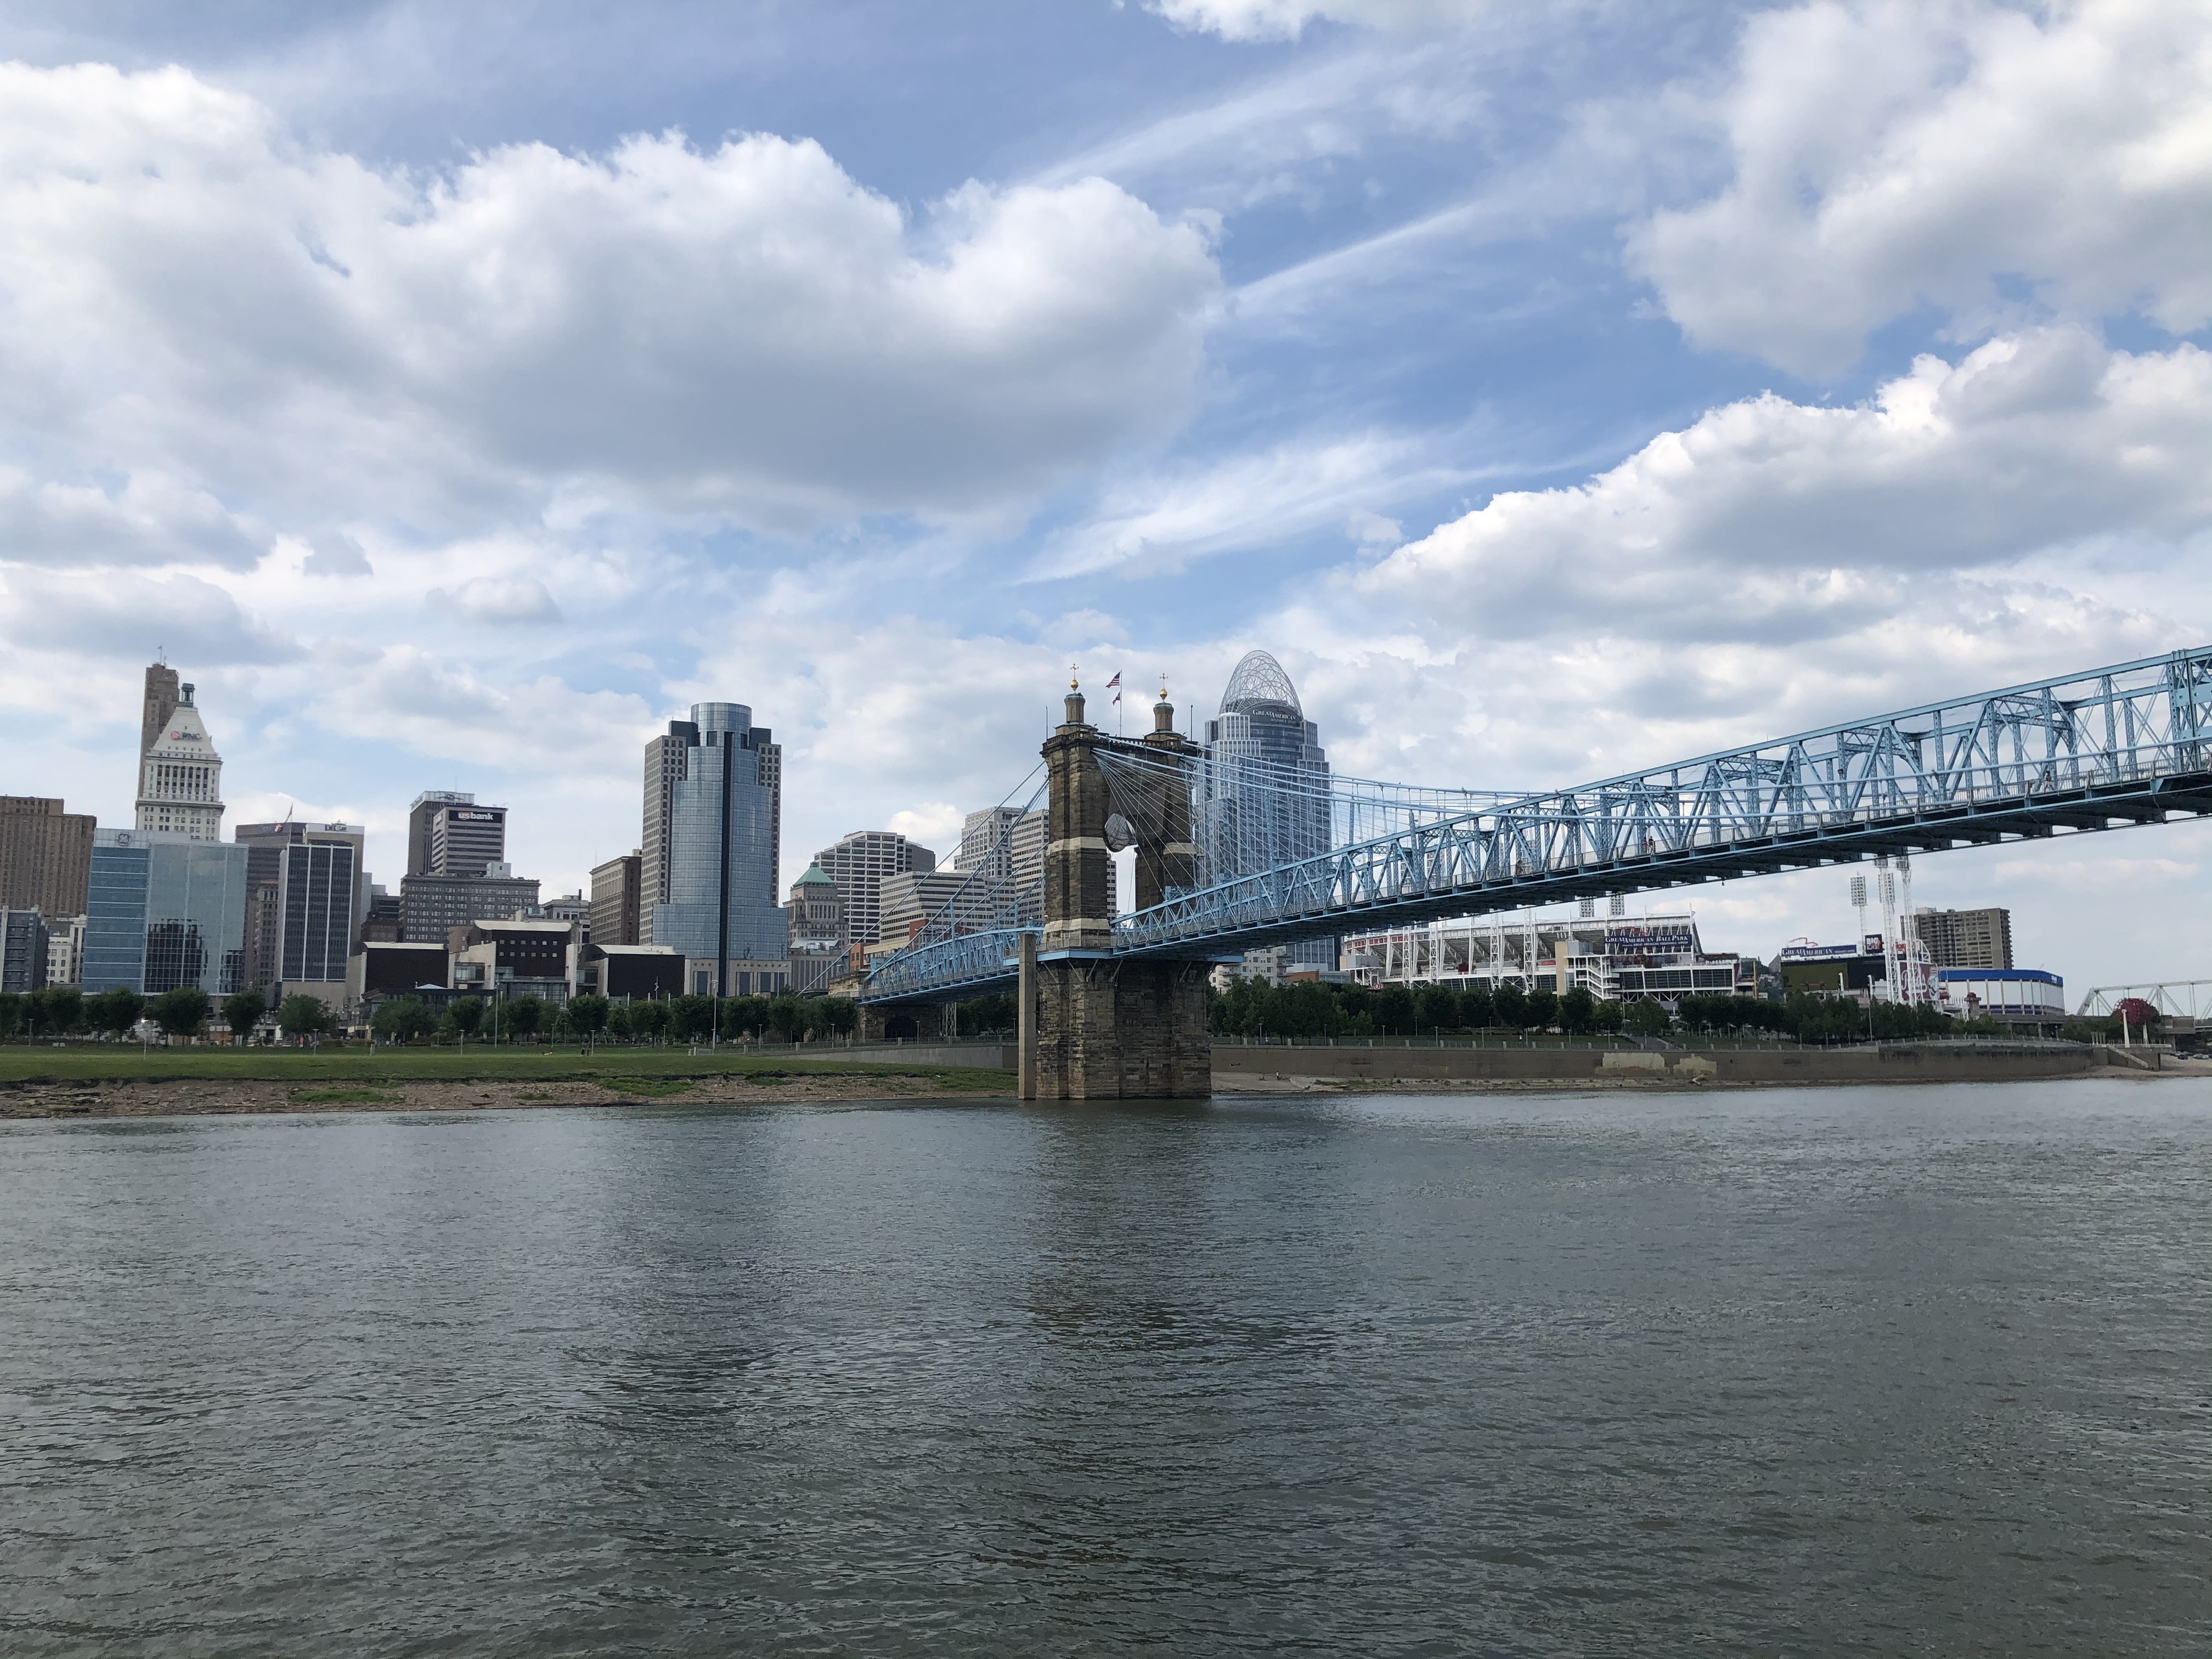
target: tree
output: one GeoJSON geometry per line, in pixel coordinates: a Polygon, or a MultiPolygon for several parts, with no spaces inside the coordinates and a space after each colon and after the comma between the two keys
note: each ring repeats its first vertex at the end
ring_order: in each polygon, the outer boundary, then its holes
{"type": "Polygon", "coordinates": [[[1527,994],[1517,980],[1504,980],[1494,988],[1492,996],[1494,1021],[1499,1025],[1512,1029],[1526,1026],[1527,994]]]}
{"type": "Polygon", "coordinates": [[[0,992],[0,1038],[12,1037],[23,1024],[25,1014],[23,997],[20,994],[10,992],[0,992]]]}
{"type": "Polygon", "coordinates": [[[233,994],[224,1000],[222,1008],[223,1020],[229,1031],[241,1041],[247,1037],[267,1011],[266,999],[257,990],[247,989],[233,994]]]}
{"type": "Polygon", "coordinates": [[[168,990],[154,998],[148,1012],[164,1032],[172,1036],[188,1036],[197,1034],[210,1014],[210,1000],[206,993],[195,986],[185,986],[168,990]]]}
{"type": "Polygon", "coordinates": [[[1629,1004],[1625,1012],[1624,1024],[1630,1033],[1641,1036],[1656,1037],[1669,1030],[1673,1023],[1663,1005],[1650,999],[1642,999],[1629,1004]]]}
{"type": "Polygon", "coordinates": [[[1461,1022],[1460,997],[1453,988],[1440,984],[1423,984],[1414,992],[1414,1024],[1418,1030],[1432,1031],[1441,1029],[1457,1029],[1461,1022]]]}
{"type": "Polygon", "coordinates": [[[474,997],[456,998],[449,1006],[447,1014],[453,1023],[456,1033],[465,1042],[470,1036],[477,1035],[482,1027],[484,1007],[481,999],[474,997]]]}
{"type": "Polygon", "coordinates": [[[408,995],[387,1000],[378,1007],[372,1020],[372,1032],[388,1040],[404,1042],[428,1035],[435,1028],[435,1019],[418,996],[408,995]]]}
{"type": "Polygon", "coordinates": [[[1462,994],[1461,1017],[1463,1024],[1470,1029],[1485,1029],[1496,1023],[1498,1018],[1493,994],[1489,987],[1470,987],[1462,994]]]}
{"type": "Polygon", "coordinates": [[[318,1036],[329,1030],[332,1024],[331,1010],[319,998],[303,993],[295,993],[283,998],[277,1010],[277,1022],[283,1032],[289,1036],[318,1036]]]}
{"type": "Polygon", "coordinates": [[[1559,1017],[1560,1024],[1570,1034],[1581,1034],[1591,1030],[1595,1025],[1595,1002],[1586,988],[1577,986],[1570,989],[1559,1001],[1559,1017]]]}
{"type": "Polygon", "coordinates": [[[586,993],[571,999],[567,1008],[568,1024],[573,1030],[586,1040],[595,1037],[608,1027],[611,1014],[610,1005],[605,998],[596,994],[586,993]]]}
{"type": "Polygon", "coordinates": [[[93,997],[85,1006],[94,1029],[120,1037],[137,1024],[144,1012],[145,999],[138,993],[125,987],[117,987],[93,997]]]}
{"type": "Polygon", "coordinates": [[[1558,1016],[1559,999],[1556,991],[1548,986],[1539,985],[1527,994],[1525,1011],[1522,1017],[1523,1024],[1531,1029],[1546,1029],[1554,1024],[1558,1016]]]}
{"type": "Polygon", "coordinates": [[[629,1017],[633,1033],[650,1042],[657,1041],[668,1028],[671,1017],[671,1004],[662,999],[629,1004],[629,1017]]]}
{"type": "Polygon", "coordinates": [[[1415,1023],[1413,999],[1408,988],[1400,983],[1382,987],[1376,994],[1374,1015],[1377,1027],[1387,1035],[1401,1035],[1411,1032],[1415,1023]]]}
{"type": "Polygon", "coordinates": [[[709,996],[688,994],[676,997],[667,1006],[669,1010],[667,1032],[673,1040],[695,1041],[708,1036],[714,1029],[716,1009],[714,999],[709,996]]]}
{"type": "Polygon", "coordinates": [[[59,1035],[79,1029],[84,1022],[84,999],[80,989],[74,986],[50,986],[29,992],[24,997],[24,1019],[27,1030],[59,1035]]]}
{"type": "Polygon", "coordinates": [[[632,1006],[627,1003],[611,1004],[608,1014],[606,1028],[609,1035],[617,1040],[627,1042],[633,1038],[635,1030],[633,1021],[632,1006]]]}
{"type": "Polygon", "coordinates": [[[520,1038],[535,1036],[545,1022],[546,1009],[543,1000],[532,994],[507,1000],[501,1005],[500,1024],[512,1037],[520,1038]]]}

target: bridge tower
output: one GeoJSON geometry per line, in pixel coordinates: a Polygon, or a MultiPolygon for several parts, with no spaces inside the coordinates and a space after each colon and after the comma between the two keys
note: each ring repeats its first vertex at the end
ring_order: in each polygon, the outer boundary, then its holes
{"type": "MultiPolygon", "coordinates": [[[[1042,934],[1021,960],[1022,1096],[1043,1100],[1204,1097],[1211,1093],[1211,1048],[1206,1021],[1206,963],[1115,958],[1108,895],[1109,793],[1098,753],[1114,747],[1181,763],[1199,751],[1173,729],[1174,710],[1163,692],[1154,708],[1154,730],[1135,744],[1109,737],[1085,721],[1084,696],[1072,680],[1062,723],[1042,746],[1049,781],[1042,934]]],[[[1124,813],[1138,849],[1135,898],[1139,908],[1158,902],[1168,889],[1188,884],[1193,869],[1189,792],[1175,771],[1146,770],[1141,797],[1124,813]]]]}

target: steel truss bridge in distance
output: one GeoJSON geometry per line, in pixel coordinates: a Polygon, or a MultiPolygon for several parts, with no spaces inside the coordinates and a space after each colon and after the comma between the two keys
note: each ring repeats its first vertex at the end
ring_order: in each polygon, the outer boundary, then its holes
{"type": "MultiPolygon", "coordinates": [[[[1154,907],[1117,917],[1109,957],[1228,960],[1255,946],[1859,860],[2157,823],[2212,812],[2212,646],[1920,707],[1552,792],[1462,792],[1304,775],[1294,768],[1170,758],[1102,736],[1098,757],[1114,799],[1134,811],[1166,781],[1191,790],[1197,878],[1154,907]],[[1254,823],[1291,825],[1272,848],[1254,823]],[[1328,846],[1316,848],[1315,823],[1327,822],[1328,846]]],[[[910,946],[880,963],[861,992],[865,1002],[951,1000],[1012,986],[1020,932],[1038,927],[1036,897],[1000,887],[946,905],[910,946]]]]}

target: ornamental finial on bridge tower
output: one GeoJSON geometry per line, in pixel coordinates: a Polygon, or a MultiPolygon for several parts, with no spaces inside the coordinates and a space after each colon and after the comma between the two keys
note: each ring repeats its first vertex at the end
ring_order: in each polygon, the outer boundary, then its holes
{"type": "Polygon", "coordinates": [[[1085,723],[1085,702],[1079,690],[1079,683],[1075,665],[1071,664],[1071,677],[1069,690],[1065,698],[1065,725],[1079,726],[1085,723]]]}
{"type": "Polygon", "coordinates": [[[1168,701],[1166,675],[1162,673],[1159,696],[1153,708],[1155,732],[1164,733],[1173,732],[1174,708],[1168,701]]]}

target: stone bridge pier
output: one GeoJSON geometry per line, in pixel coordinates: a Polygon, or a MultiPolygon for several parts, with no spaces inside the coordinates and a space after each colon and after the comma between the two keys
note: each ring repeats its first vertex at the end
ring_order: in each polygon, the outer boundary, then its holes
{"type": "MultiPolygon", "coordinates": [[[[1211,1094],[1211,1043],[1206,1024],[1206,963],[1116,958],[1111,955],[1108,819],[1114,811],[1098,757],[1101,750],[1116,748],[1180,763],[1199,751],[1173,729],[1174,710],[1163,694],[1153,711],[1155,730],[1135,742],[1110,738],[1085,720],[1085,699],[1072,684],[1064,720],[1042,746],[1049,778],[1042,934],[1024,938],[1019,990],[1021,1097],[1039,1100],[1204,1097],[1211,1094]]],[[[1194,863],[1188,787],[1176,777],[1148,775],[1140,799],[1122,803],[1137,854],[1135,902],[1139,908],[1159,902],[1169,889],[1189,884],[1194,863]]]]}

